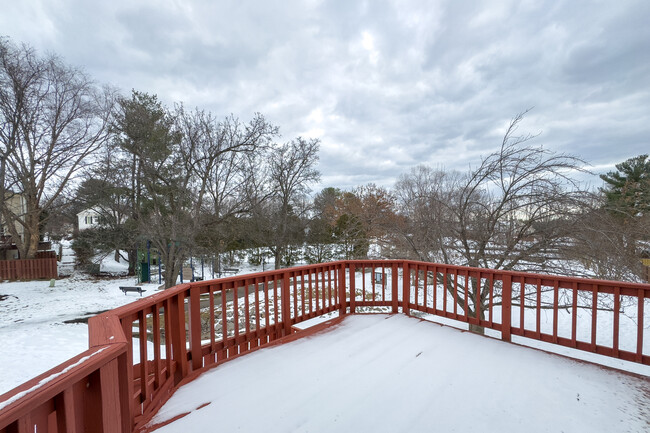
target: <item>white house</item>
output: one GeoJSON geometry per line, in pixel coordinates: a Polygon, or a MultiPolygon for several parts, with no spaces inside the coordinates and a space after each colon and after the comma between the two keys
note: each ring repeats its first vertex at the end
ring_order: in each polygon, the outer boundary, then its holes
{"type": "Polygon", "coordinates": [[[79,231],[98,226],[100,221],[100,214],[98,210],[93,208],[89,208],[77,213],[79,231]]]}

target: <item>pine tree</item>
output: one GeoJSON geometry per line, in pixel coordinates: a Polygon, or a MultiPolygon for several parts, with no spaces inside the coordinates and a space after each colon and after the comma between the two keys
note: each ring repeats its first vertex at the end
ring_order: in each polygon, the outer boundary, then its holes
{"type": "Polygon", "coordinates": [[[650,161],[647,154],[631,158],[623,162],[616,165],[617,172],[610,172],[599,177],[606,182],[606,186],[602,190],[605,195],[609,209],[614,212],[620,214],[625,218],[640,216],[646,214],[650,208],[650,161]]]}

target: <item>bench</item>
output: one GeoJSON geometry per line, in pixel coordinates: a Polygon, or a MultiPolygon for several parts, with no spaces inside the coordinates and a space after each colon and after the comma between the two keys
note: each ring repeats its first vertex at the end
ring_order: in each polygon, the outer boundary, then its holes
{"type": "Polygon", "coordinates": [[[123,291],[126,296],[127,292],[138,292],[142,297],[142,293],[146,291],[147,290],[142,289],[142,287],[132,286],[122,286],[118,287],[123,291]]]}
{"type": "Polygon", "coordinates": [[[216,270],[216,272],[219,276],[220,278],[222,275],[226,275],[230,274],[234,275],[238,273],[240,269],[236,268],[224,268],[220,270],[216,270]]]}

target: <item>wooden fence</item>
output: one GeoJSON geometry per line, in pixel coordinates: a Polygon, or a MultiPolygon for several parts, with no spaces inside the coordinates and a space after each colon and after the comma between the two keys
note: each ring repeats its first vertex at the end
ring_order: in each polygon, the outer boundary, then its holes
{"type": "Polygon", "coordinates": [[[21,280],[48,279],[57,278],[58,276],[56,255],[49,254],[45,254],[50,252],[43,252],[45,257],[33,259],[7,260],[0,260],[0,281],[5,280],[21,280]]]}
{"type": "Polygon", "coordinates": [[[124,432],[145,431],[144,426],[177,388],[209,368],[262,347],[302,335],[306,331],[296,331],[297,325],[312,318],[329,314],[341,317],[359,312],[403,313],[416,316],[426,314],[466,323],[473,327],[498,333],[503,340],[508,341],[515,335],[650,366],[650,355],[642,343],[650,337],[644,327],[644,314],[650,306],[650,285],[572,278],[407,261],[345,261],[278,270],[181,285],[89,319],[89,350],[0,397],[0,433],[19,432],[124,432]],[[630,317],[633,324],[625,329],[635,335],[633,347],[620,347],[621,317],[630,317]],[[547,312],[550,322],[541,322],[542,311],[547,312]]]}

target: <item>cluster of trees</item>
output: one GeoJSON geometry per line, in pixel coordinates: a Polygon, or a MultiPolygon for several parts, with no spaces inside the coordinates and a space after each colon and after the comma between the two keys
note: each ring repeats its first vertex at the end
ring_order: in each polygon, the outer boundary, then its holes
{"type": "Polygon", "coordinates": [[[282,263],[300,225],[308,183],[317,180],[319,175],[314,166],[318,159],[319,141],[299,138],[282,145],[273,144],[279,130],[258,113],[246,123],[232,116],[220,119],[202,110],[187,110],[180,104],[168,110],[154,95],[133,91],[130,98],[118,97],[111,119],[109,142],[97,154],[97,162],[88,170],[76,196],[77,202],[100,212],[102,223],[97,229],[85,230],[77,236],[77,249],[87,246],[107,250],[127,250],[131,272],[135,267],[137,246],[149,242],[157,249],[165,266],[165,279],[167,287],[173,285],[185,260],[192,254],[204,252],[221,253],[241,245],[264,245],[273,251],[278,267],[282,263]]]}
{"type": "MultiPolygon", "coordinates": [[[[78,233],[75,242],[80,258],[96,251],[127,251],[132,273],[135,269],[136,249],[149,241],[161,253],[167,286],[172,285],[188,255],[218,255],[248,248],[274,257],[276,267],[287,266],[301,259],[312,262],[375,256],[407,258],[480,267],[594,275],[602,278],[635,279],[641,275],[640,256],[650,240],[650,162],[644,154],[617,165],[617,171],[603,175],[604,187],[596,191],[582,189],[574,177],[587,163],[573,156],[551,152],[533,144],[535,136],[516,134],[525,112],[513,118],[498,149],[466,173],[421,165],[402,175],[391,190],[371,184],[344,191],[330,186],[310,197],[308,188],[320,178],[317,169],[319,140],[299,138],[277,145],[278,129],[258,113],[246,122],[232,116],[219,119],[207,111],[186,109],[181,103],[167,108],[153,95],[134,90],[127,98],[110,88],[100,88],[81,71],[66,65],[54,55],[38,57],[31,48],[0,41],[0,178],[3,198],[18,192],[24,195],[26,205],[20,216],[2,203],[2,217],[11,232],[15,222],[24,228],[24,238],[12,232],[22,257],[32,257],[44,229],[53,235],[80,210],[94,208],[103,215],[100,227],[78,233]]],[[[469,286],[462,307],[477,315],[484,309],[485,288],[469,286]]]]}

